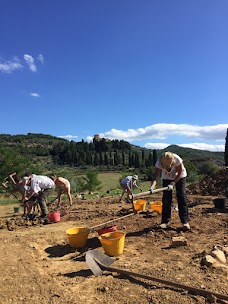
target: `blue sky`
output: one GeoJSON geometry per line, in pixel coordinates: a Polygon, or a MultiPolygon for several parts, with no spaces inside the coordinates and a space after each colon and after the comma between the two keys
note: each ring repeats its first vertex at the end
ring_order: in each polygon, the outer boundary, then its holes
{"type": "Polygon", "coordinates": [[[112,139],[122,139],[139,146],[155,149],[163,148],[171,144],[213,151],[223,151],[228,123],[228,0],[63,0],[0,0],[1,17],[0,22],[1,43],[0,48],[0,86],[1,116],[0,133],[11,134],[43,133],[70,139],[75,141],[90,140],[95,134],[112,139]]]}

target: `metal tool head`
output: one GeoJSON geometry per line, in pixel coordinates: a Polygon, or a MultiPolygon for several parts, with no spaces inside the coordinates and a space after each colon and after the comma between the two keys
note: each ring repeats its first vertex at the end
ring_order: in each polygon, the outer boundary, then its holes
{"type": "Polygon", "coordinates": [[[100,266],[100,265],[104,265],[103,270],[106,266],[108,268],[114,261],[114,260],[105,254],[96,250],[90,250],[88,251],[87,251],[85,256],[86,262],[89,267],[95,276],[97,276],[101,275],[103,271],[100,266]]]}

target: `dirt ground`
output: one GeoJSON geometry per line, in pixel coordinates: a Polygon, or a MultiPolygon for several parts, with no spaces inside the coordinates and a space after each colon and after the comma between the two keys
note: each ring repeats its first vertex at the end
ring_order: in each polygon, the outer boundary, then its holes
{"type": "MultiPolygon", "coordinates": [[[[216,246],[223,248],[228,246],[228,213],[223,210],[215,209],[211,196],[188,195],[189,207],[191,219],[191,231],[182,232],[177,210],[172,209],[172,216],[171,229],[164,231],[159,228],[160,215],[151,212],[149,201],[160,199],[159,195],[152,195],[147,201],[146,211],[125,218],[121,217],[132,212],[131,203],[118,203],[118,197],[99,198],[91,200],[74,200],[73,209],[68,213],[61,209],[61,220],[57,223],[42,225],[35,221],[33,223],[22,219],[22,213],[14,214],[14,205],[0,207],[0,248],[1,254],[0,273],[0,303],[4,304],[13,303],[51,304],[66,303],[72,304],[81,303],[99,303],[106,304],[119,303],[123,304],[132,303],[173,303],[177,304],[228,303],[228,301],[219,299],[213,296],[209,297],[137,277],[123,275],[105,271],[100,277],[95,277],[85,261],[85,252],[93,248],[104,253],[96,230],[91,230],[84,248],[76,249],[70,247],[66,233],[67,229],[73,227],[91,227],[118,218],[112,222],[117,225],[118,230],[124,231],[126,234],[123,254],[115,258],[112,266],[167,280],[176,282],[190,286],[208,290],[228,296],[228,262],[222,267],[210,267],[202,264],[202,258],[216,246]],[[187,243],[182,246],[172,247],[172,237],[184,237],[187,243]]],[[[51,210],[56,207],[54,203],[50,206],[51,210]]]]}

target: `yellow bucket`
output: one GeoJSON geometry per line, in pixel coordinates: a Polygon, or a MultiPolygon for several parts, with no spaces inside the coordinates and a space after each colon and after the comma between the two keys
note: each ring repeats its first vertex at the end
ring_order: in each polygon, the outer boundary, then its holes
{"type": "Polygon", "coordinates": [[[75,228],[70,228],[66,230],[67,236],[68,236],[69,244],[71,247],[76,248],[81,248],[85,246],[88,236],[90,231],[89,228],[81,227],[73,227],[75,228]]]}
{"type": "Polygon", "coordinates": [[[116,232],[111,232],[103,234],[98,237],[105,252],[108,256],[117,256],[123,253],[124,248],[125,236],[127,234],[121,231],[114,231],[116,232]]]}
{"type": "Polygon", "coordinates": [[[162,202],[161,201],[157,201],[155,202],[151,202],[150,204],[152,211],[157,212],[159,214],[163,213],[162,212],[162,202]]]}
{"type": "Polygon", "coordinates": [[[146,209],[146,205],[147,201],[142,199],[140,199],[135,201],[134,202],[134,207],[136,211],[145,211],[146,209]]]}

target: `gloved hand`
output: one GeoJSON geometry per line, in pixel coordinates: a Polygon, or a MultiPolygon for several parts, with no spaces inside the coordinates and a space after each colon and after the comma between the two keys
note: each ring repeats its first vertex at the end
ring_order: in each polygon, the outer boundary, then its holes
{"type": "Polygon", "coordinates": [[[151,188],[149,190],[151,194],[153,193],[154,189],[151,185],[151,188]]]}
{"type": "Polygon", "coordinates": [[[168,187],[167,191],[172,191],[174,188],[175,183],[173,182],[172,182],[166,187],[168,187]]]}
{"type": "Polygon", "coordinates": [[[142,192],[142,188],[140,188],[141,193],[142,192]]]}

